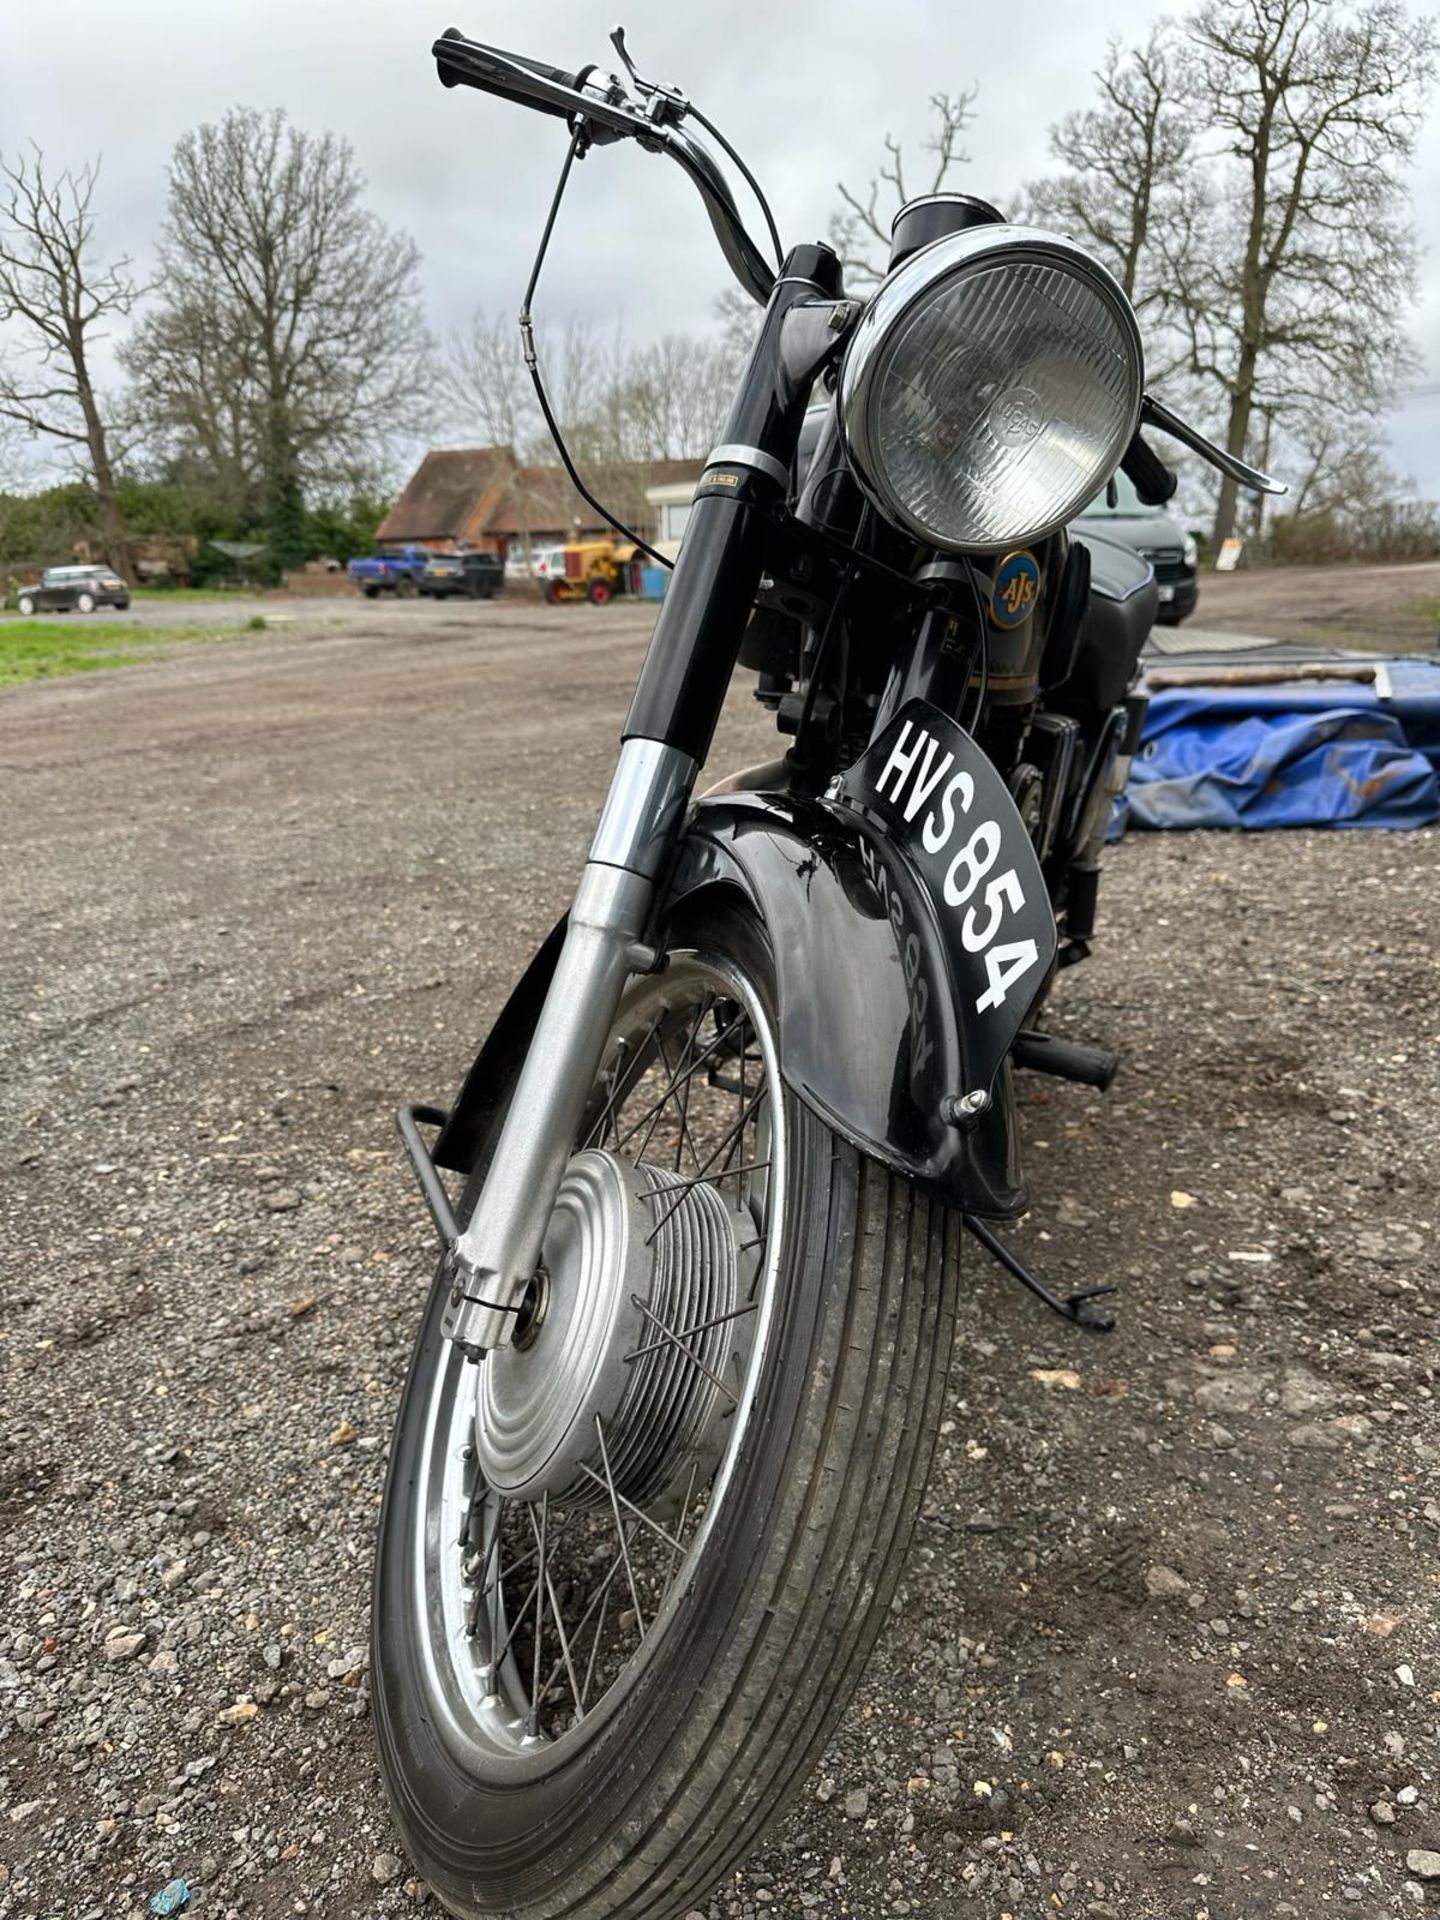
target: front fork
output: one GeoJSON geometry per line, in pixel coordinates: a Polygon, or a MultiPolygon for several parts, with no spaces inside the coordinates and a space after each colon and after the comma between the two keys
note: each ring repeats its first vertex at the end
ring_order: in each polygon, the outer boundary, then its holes
{"type": "Polygon", "coordinates": [[[545,1229],[626,980],[654,962],[641,943],[654,906],[656,884],[683,818],[698,767],[689,755],[654,740],[626,740],[569,917],[564,943],[473,1217],[454,1245],[443,1332],[469,1350],[484,1350],[508,1343],[525,1285],[538,1266],[545,1229]]]}
{"type": "Polygon", "coordinates": [[[472,1356],[507,1343],[540,1259],[545,1232],[627,979],[654,963],[643,939],[734,669],[744,625],[759,584],[769,525],[786,492],[806,401],[817,373],[838,353],[859,310],[840,298],[839,262],[827,247],[794,249],[770,298],[726,431],[701,477],[685,537],[632,702],[621,753],[571,912],[561,953],[473,1215],[448,1252],[449,1288],[442,1331],[472,1356]]]}

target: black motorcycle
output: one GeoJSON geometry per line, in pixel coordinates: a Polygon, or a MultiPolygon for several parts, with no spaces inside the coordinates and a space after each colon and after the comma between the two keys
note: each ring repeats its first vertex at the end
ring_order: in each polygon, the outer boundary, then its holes
{"type": "Polygon", "coordinates": [[[1175,481],[1137,432],[1152,423],[1256,487],[1274,484],[1205,443],[1146,394],[1137,321],[1114,279],[1070,239],[1012,226],[981,200],[944,193],[909,203],[896,218],[889,276],[867,301],[846,296],[836,254],[817,243],[766,260],[692,122],[703,126],[764,199],[728,142],[679,92],[643,81],[615,36],[627,77],[561,72],[451,33],[434,45],[440,76],[561,117],[571,134],[557,199],[576,157],[623,137],[677,160],[699,189],[729,265],[763,311],[722,443],[709,458],[635,692],[615,772],[570,913],[536,954],[449,1108],[406,1107],[399,1122],[443,1245],[394,1433],[377,1549],[373,1630],[378,1748],[396,1820],[417,1867],[454,1912],[529,1920],[664,1920],[692,1905],[747,1853],[817,1760],[885,1618],[926,1483],[954,1341],[962,1228],[1077,1323],[1106,1324],[1095,1294],[1058,1300],[1005,1249],[992,1228],[1025,1209],[1012,1081],[1015,1066],[1106,1084],[1113,1058],[1047,1037],[1033,1023],[1058,971],[1090,950],[1103,837],[1144,713],[1132,683],[1158,600],[1148,566],[1124,550],[1067,538],[1066,525],[1121,466],[1147,501],[1168,498],[1175,481]],[[782,758],[692,797],[736,665],[749,669],[787,744],[782,758]]]}

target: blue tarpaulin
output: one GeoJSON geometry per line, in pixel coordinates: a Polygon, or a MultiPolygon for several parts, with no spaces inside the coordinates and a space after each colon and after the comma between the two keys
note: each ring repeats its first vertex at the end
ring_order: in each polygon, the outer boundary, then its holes
{"type": "Polygon", "coordinates": [[[1440,666],[1418,661],[1385,661],[1389,697],[1381,698],[1370,684],[1336,680],[1243,686],[1201,685],[1157,691],[1151,697],[1140,746],[1111,827],[1112,839],[1130,826],[1155,828],[1412,827],[1440,822],[1440,666]]]}

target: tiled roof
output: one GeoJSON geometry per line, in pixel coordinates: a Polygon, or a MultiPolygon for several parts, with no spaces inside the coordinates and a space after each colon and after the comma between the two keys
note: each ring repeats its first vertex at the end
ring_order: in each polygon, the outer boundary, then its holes
{"type": "Polygon", "coordinates": [[[384,541],[441,539],[474,540],[499,502],[506,481],[515,468],[514,455],[508,447],[435,450],[429,452],[377,530],[377,539],[384,541]]]}
{"type": "MultiPolygon", "coordinates": [[[[525,534],[599,530],[605,523],[580,497],[559,465],[519,466],[508,447],[430,451],[380,526],[376,538],[388,542],[449,539],[464,544],[525,534]]],[[[615,514],[642,533],[654,515],[645,498],[646,487],[698,480],[704,463],[697,460],[659,460],[650,462],[583,465],[580,472],[591,492],[615,514]]]]}

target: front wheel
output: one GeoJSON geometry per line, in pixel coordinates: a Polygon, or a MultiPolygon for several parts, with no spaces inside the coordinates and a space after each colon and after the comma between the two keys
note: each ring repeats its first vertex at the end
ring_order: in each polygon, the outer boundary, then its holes
{"type": "Polygon", "coordinates": [[[762,931],[739,908],[710,904],[674,931],[666,970],[632,983],[612,1030],[513,1343],[471,1367],[441,1336],[442,1281],[431,1292],[395,1429],[379,1534],[373,1620],[377,1743],[395,1817],[417,1867],[455,1914],[528,1920],[666,1920],[693,1904],[747,1853],[817,1760],[887,1612],[928,1473],[952,1345],[957,1221],[847,1145],[789,1093],[780,1078],[772,962],[762,931]]]}
{"type": "Polygon", "coordinates": [[[27,594],[22,594],[17,601],[17,610],[20,615],[27,618],[33,616],[36,610],[36,602],[33,597],[27,594]]]}

